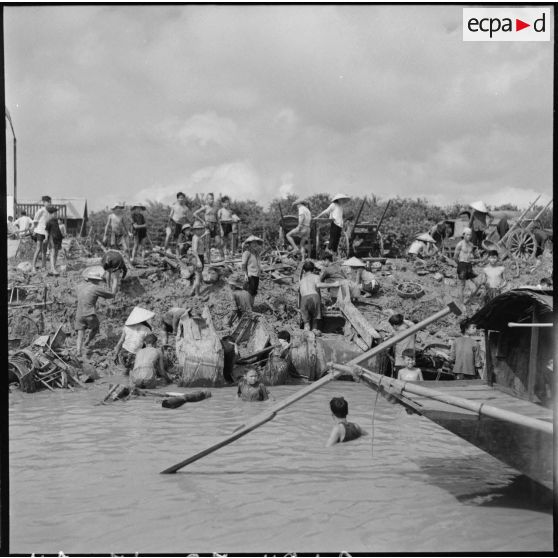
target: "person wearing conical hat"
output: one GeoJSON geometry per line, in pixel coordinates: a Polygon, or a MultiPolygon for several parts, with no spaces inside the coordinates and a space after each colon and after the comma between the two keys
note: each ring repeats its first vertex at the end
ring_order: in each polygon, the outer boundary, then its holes
{"type": "Polygon", "coordinates": [[[297,227],[287,233],[286,238],[290,244],[294,253],[300,252],[303,261],[306,257],[306,249],[309,242],[310,236],[311,213],[303,199],[299,198],[293,202],[293,206],[298,206],[298,223],[297,227]],[[293,237],[298,237],[300,240],[300,250],[299,250],[293,237]]]}
{"type": "Polygon", "coordinates": [[[76,351],[78,357],[81,357],[83,349],[89,344],[99,331],[100,325],[96,312],[96,304],[99,297],[109,299],[113,298],[114,294],[100,285],[104,281],[105,270],[100,266],[93,266],[85,269],[82,275],[84,282],[78,284],[76,288],[77,296],[77,307],[75,319],[75,329],[77,333],[76,351]],[[85,330],[89,330],[88,340],[84,343],[85,330]]]}
{"type": "Polygon", "coordinates": [[[357,299],[361,293],[362,285],[362,274],[366,266],[364,262],[358,258],[352,257],[342,263],[342,266],[349,269],[348,276],[348,285],[351,299],[357,299]]]}
{"type": "Polygon", "coordinates": [[[483,201],[477,201],[470,204],[470,206],[473,210],[470,217],[469,226],[472,231],[472,242],[478,249],[482,249],[482,243],[486,236],[486,231],[491,221],[491,217],[488,209],[483,201]]]}
{"type": "Polygon", "coordinates": [[[128,238],[129,233],[127,224],[123,213],[125,206],[121,204],[117,204],[111,208],[111,212],[108,217],[103,236],[103,244],[110,248],[118,248],[123,247],[127,253],[129,249],[128,238]],[[108,242],[109,238],[109,228],[110,230],[110,242],[108,242]]]}
{"type": "Polygon", "coordinates": [[[261,267],[259,253],[260,255],[260,249],[263,244],[263,240],[251,234],[244,242],[244,248],[242,256],[241,268],[244,273],[247,284],[246,289],[250,295],[252,300],[252,306],[253,308],[255,297],[257,295],[259,284],[259,278],[261,267]]]}
{"type": "Polygon", "coordinates": [[[143,212],[146,210],[145,206],[138,204],[131,206],[131,213],[133,237],[134,241],[131,258],[131,263],[134,264],[136,256],[141,249],[141,258],[144,259],[145,257],[144,241],[147,236],[147,226],[145,216],[143,212]]]}
{"type": "Polygon", "coordinates": [[[423,258],[429,258],[435,255],[438,251],[435,239],[428,233],[422,233],[417,235],[407,251],[407,258],[410,260],[420,260],[423,258]]]}
{"type": "Polygon", "coordinates": [[[331,220],[328,250],[335,254],[338,248],[339,242],[343,228],[344,221],[343,214],[343,205],[351,198],[344,194],[336,194],[333,198],[332,203],[323,211],[317,215],[316,219],[327,215],[331,220]]]}
{"type": "Polygon", "coordinates": [[[129,371],[133,368],[136,353],[143,347],[144,339],[148,334],[152,332],[152,327],[148,321],[156,315],[152,311],[136,306],[133,309],[126,321],[120,338],[115,348],[114,360],[126,368],[125,374],[129,374],[129,371]]]}

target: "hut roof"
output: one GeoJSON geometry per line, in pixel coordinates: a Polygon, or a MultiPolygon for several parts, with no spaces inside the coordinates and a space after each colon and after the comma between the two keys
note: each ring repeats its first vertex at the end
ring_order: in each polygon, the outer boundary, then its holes
{"type": "Polygon", "coordinates": [[[507,328],[508,321],[517,322],[531,317],[533,312],[537,313],[541,321],[553,322],[553,291],[527,288],[518,288],[506,292],[496,297],[471,317],[472,322],[481,328],[499,331],[507,328]]]}

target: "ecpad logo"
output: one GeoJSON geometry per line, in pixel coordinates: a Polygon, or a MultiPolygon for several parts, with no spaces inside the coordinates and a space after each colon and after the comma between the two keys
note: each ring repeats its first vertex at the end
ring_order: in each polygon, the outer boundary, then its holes
{"type": "Polygon", "coordinates": [[[550,28],[552,20],[551,8],[533,7],[524,8],[505,7],[499,8],[463,8],[463,41],[550,41],[550,28]]]}

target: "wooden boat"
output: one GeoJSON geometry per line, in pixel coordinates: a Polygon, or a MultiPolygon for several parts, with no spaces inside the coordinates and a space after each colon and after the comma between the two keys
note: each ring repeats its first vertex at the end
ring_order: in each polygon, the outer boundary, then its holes
{"type": "Polygon", "coordinates": [[[402,404],[412,413],[417,413],[424,416],[543,485],[551,488],[553,477],[553,377],[552,366],[553,336],[553,309],[552,292],[533,289],[517,289],[501,294],[471,317],[471,321],[484,330],[487,360],[487,376],[484,380],[438,382],[433,386],[427,382],[402,382],[373,372],[365,368],[334,365],[335,369],[346,372],[353,371],[368,385],[390,399],[402,404]]]}
{"type": "Polygon", "coordinates": [[[225,385],[225,380],[223,376],[224,356],[223,346],[213,324],[209,308],[205,306],[201,316],[195,316],[188,312],[181,317],[176,338],[176,353],[179,365],[182,369],[181,386],[195,387],[204,386],[218,386],[225,385]]]}

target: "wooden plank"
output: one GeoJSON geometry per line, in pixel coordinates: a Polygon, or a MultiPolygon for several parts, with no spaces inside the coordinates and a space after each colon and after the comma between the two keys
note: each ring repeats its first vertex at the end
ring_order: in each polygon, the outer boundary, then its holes
{"type": "MultiPolygon", "coordinates": [[[[539,336],[539,329],[534,327],[531,331],[529,363],[528,378],[528,387],[527,392],[529,401],[533,401],[535,397],[534,393],[537,371],[539,336]]],[[[536,323],[536,315],[534,311],[532,314],[532,323],[536,323]]]]}
{"type": "Polygon", "coordinates": [[[342,283],[339,289],[337,301],[337,305],[347,320],[362,339],[367,346],[367,348],[371,348],[374,339],[380,339],[381,337],[375,329],[366,319],[358,309],[351,303],[349,289],[347,283],[342,283]]]}

